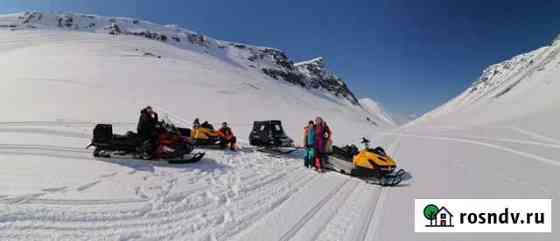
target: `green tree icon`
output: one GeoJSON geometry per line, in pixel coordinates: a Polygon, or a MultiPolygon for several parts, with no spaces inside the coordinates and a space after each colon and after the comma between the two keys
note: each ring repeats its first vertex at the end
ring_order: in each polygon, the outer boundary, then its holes
{"type": "Polygon", "coordinates": [[[439,211],[439,209],[436,205],[432,204],[430,204],[426,206],[423,211],[424,217],[429,220],[430,220],[430,225],[433,226],[433,220],[435,220],[437,212],[439,211]]]}

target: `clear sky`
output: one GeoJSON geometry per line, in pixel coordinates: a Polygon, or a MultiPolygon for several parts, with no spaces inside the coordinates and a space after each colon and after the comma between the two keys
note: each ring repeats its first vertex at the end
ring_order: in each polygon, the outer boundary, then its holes
{"type": "Polygon", "coordinates": [[[148,20],[163,24],[175,24],[220,39],[278,48],[284,50],[296,61],[322,56],[326,58],[330,68],[349,83],[352,90],[360,97],[370,97],[382,103],[389,112],[403,114],[426,112],[457,95],[474,81],[486,66],[548,44],[560,30],[560,1],[533,1],[465,0],[461,1],[431,0],[356,0],[352,1],[306,0],[269,1],[265,0],[152,0],[1,0],[0,13],[30,10],[55,11],[72,11],[111,16],[125,16],[148,20]]]}

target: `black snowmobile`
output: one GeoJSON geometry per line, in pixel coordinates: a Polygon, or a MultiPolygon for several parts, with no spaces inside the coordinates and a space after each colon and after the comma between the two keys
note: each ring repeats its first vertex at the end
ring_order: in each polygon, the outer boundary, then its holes
{"type": "Polygon", "coordinates": [[[256,150],[272,154],[288,154],[293,152],[297,150],[292,139],[285,134],[281,121],[277,120],[269,120],[267,121],[256,121],[254,122],[252,131],[250,132],[249,139],[250,145],[255,146],[259,149],[256,150]]]}
{"type": "Polygon", "coordinates": [[[325,164],[326,168],[363,179],[369,183],[385,186],[394,186],[399,184],[403,181],[411,178],[411,175],[403,169],[397,169],[396,160],[389,156],[382,147],[369,148],[369,140],[363,138],[361,143],[365,145],[365,148],[360,151],[355,145],[348,145],[343,147],[333,146],[333,150],[325,164]]]}
{"type": "Polygon", "coordinates": [[[123,135],[114,134],[112,125],[108,124],[97,124],[94,129],[92,142],[87,147],[95,147],[93,154],[94,157],[101,157],[110,158],[114,156],[130,156],[133,158],[148,160],[167,160],[168,163],[177,164],[198,162],[204,157],[205,153],[201,152],[192,153],[194,148],[190,140],[180,134],[186,130],[177,128],[169,122],[162,121],[158,125],[156,129],[155,137],[149,140],[145,140],[137,134],[131,131],[123,135]]]}

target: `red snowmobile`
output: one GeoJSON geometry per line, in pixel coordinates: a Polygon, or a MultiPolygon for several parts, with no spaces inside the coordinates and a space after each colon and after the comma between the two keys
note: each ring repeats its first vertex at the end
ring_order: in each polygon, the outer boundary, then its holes
{"type": "Polygon", "coordinates": [[[93,154],[96,157],[101,157],[110,158],[114,156],[130,156],[134,158],[149,160],[166,160],[170,163],[176,164],[185,163],[192,163],[200,161],[204,156],[205,152],[197,152],[193,153],[194,147],[190,139],[181,135],[180,130],[168,121],[163,121],[158,124],[154,138],[148,140],[144,140],[137,134],[131,131],[128,132],[124,135],[113,134],[112,124],[97,124],[93,131],[93,138],[91,144],[86,148],[95,147],[93,154]]]}

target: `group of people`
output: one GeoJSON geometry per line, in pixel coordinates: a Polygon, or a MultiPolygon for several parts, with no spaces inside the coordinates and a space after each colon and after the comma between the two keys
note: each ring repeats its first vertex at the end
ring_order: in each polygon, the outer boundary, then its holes
{"type": "Polygon", "coordinates": [[[304,129],[304,138],[303,142],[306,149],[304,159],[304,163],[305,167],[310,168],[314,168],[317,170],[322,172],[324,169],[324,164],[327,160],[329,151],[332,145],[332,132],[328,125],[321,117],[318,117],[314,120],[316,121],[310,120],[307,125],[304,129]]]}
{"type": "MultiPolygon", "coordinates": [[[[195,141],[199,140],[202,138],[207,138],[214,137],[218,139],[218,144],[224,148],[228,148],[235,151],[236,145],[236,138],[231,128],[228,126],[227,122],[223,122],[221,128],[216,131],[212,125],[206,121],[202,125],[197,117],[193,123],[193,129],[191,135],[187,138],[191,138],[195,141]]],[[[151,106],[147,106],[140,111],[140,115],[137,127],[138,138],[144,143],[145,141],[150,140],[154,145],[154,149],[148,151],[154,152],[157,141],[158,141],[158,131],[159,118],[157,112],[155,112],[151,106]]]]}
{"type": "MultiPolygon", "coordinates": [[[[310,120],[304,130],[303,144],[306,149],[304,159],[304,165],[308,168],[314,168],[319,171],[323,171],[325,161],[327,161],[328,155],[332,145],[332,131],[325,121],[321,117],[317,117],[314,121],[310,120]]],[[[218,138],[220,145],[224,148],[228,148],[232,150],[236,150],[236,138],[231,128],[229,127],[227,122],[223,122],[221,128],[216,131],[211,124],[206,121],[201,124],[197,117],[193,123],[193,127],[191,136],[195,141],[199,140],[208,140],[212,138],[218,138]]],[[[157,137],[158,114],[154,111],[152,107],[149,106],[141,110],[141,112],[137,128],[138,134],[142,140],[155,140],[157,137]]]]}

